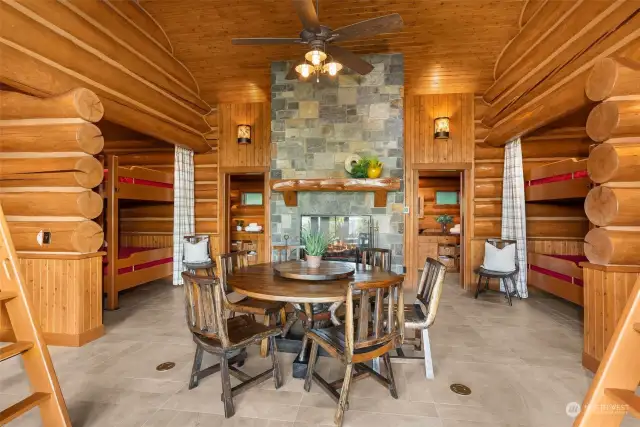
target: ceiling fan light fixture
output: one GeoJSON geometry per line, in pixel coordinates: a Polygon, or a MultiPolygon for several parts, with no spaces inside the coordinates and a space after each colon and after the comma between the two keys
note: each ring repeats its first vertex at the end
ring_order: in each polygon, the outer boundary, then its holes
{"type": "Polygon", "coordinates": [[[334,61],[332,61],[326,64],[325,64],[323,68],[323,72],[327,73],[331,76],[335,76],[343,67],[341,63],[334,61]]]}
{"type": "Polygon", "coordinates": [[[304,78],[308,78],[311,73],[313,68],[308,64],[304,63],[299,65],[294,69],[304,78]]]}
{"type": "Polygon", "coordinates": [[[310,62],[315,66],[319,65],[326,60],[327,56],[326,53],[321,50],[317,49],[313,49],[305,54],[305,59],[310,62]]]}

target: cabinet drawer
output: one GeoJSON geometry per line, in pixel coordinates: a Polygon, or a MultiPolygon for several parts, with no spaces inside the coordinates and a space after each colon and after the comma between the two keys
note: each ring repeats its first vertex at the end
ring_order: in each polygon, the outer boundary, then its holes
{"type": "Polygon", "coordinates": [[[440,244],[438,248],[438,255],[443,255],[454,256],[458,255],[459,251],[457,245],[453,244],[440,244]]]}

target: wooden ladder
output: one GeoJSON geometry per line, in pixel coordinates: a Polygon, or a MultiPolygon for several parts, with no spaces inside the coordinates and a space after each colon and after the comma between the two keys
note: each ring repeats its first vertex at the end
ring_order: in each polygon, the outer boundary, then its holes
{"type": "Polygon", "coordinates": [[[17,418],[35,407],[39,407],[43,426],[48,427],[71,426],[66,406],[48,350],[44,342],[40,328],[34,317],[30,301],[24,286],[24,280],[19,269],[18,259],[9,232],[5,217],[0,206],[0,302],[4,303],[16,339],[15,343],[0,348],[0,362],[4,361],[15,356],[22,356],[26,373],[30,382],[32,394],[23,400],[0,412],[0,427],[17,418]]]}
{"type": "Polygon", "coordinates": [[[627,413],[640,419],[640,396],[636,395],[636,389],[640,381],[640,279],[638,279],[630,295],[629,299],[588,392],[585,398],[581,412],[574,422],[573,427],[610,427],[619,426],[627,413]]]}

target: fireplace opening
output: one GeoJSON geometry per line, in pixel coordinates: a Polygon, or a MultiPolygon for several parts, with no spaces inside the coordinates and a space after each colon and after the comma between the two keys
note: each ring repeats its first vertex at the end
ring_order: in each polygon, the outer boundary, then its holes
{"type": "Polygon", "coordinates": [[[301,236],[303,230],[315,233],[321,232],[330,238],[331,242],[323,258],[327,260],[355,262],[357,256],[358,250],[362,249],[375,247],[376,227],[370,215],[301,215],[301,236]]]}

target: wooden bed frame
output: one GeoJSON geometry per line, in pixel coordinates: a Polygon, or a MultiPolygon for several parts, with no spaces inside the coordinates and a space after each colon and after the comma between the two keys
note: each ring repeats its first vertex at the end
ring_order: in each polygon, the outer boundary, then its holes
{"type": "Polygon", "coordinates": [[[584,307],[584,295],[583,269],[573,261],[559,258],[545,254],[529,252],[527,255],[527,281],[529,286],[532,286],[571,302],[584,307]],[[554,277],[543,272],[533,270],[532,266],[538,267],[573,278],[572,282],[567,281],[554,277]]]}
{"type": "Polygon", "coordinates": [[[119,259],[119,201],[123,199],[173,203],[173,188],[168,186],[173,184],[173,174],[135,166],[131,167],[120,167],[118,157],[112,155],[106,157],[107,175],[105,196],[107,201],[107,270],[104,276],[104,290],[107,295],[106,309],[113,310],[118,308],[118,292],[171,275],[173,270],[173,261],[136,270],[135,266],[173,257],[173,247],[156,248],[134,253],[126,258],[119,259]],[[118,270],[131,267],[134,271],[118,274],[118,270]],[[151,183],[167,185],[167,187],[152,186],[151,183]]]}
{"type": "Polygon", "coordinates": [[[569,199],[578,199],[586,197],[591,187],[591,181],[587,174],[587,159],[579,159],[571,158],[532,168],[525,176],[525,198],[527,202],[569,199]]]}

